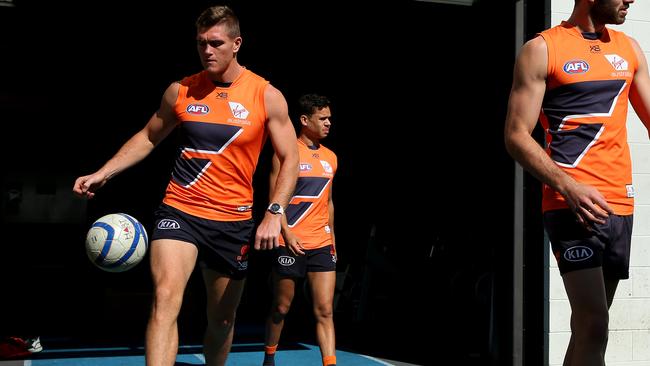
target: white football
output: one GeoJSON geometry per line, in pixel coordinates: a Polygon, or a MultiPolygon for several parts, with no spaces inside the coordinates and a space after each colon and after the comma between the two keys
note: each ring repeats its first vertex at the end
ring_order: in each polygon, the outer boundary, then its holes
{"type": "Polygon", "coordinates": [[[148,245],[148,239],[147,234],[143,226],[138,220],[131,216],[123,213],[113,213],[104,216],[96,220],[87,233],[85,244],[88,257],[96,266],[103,270],[111,272],[122,272],[130,269],[142,261],[147,251],[148,245]]]}

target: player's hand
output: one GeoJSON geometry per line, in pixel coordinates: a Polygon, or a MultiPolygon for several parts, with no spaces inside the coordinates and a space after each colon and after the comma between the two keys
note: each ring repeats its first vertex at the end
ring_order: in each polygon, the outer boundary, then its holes
{"type": "Polygon", "coordinates": [[[613,211],[601,193],[593,186],[577,183],[569,187],[565,195],[566,201],[575,214],[579,222],[588,227],[593,223],[604,224],[609,216],[613,211]]]}
{"type": "Polygon", "coordinates": [[[304,252],[304,248],[298,237],[297,237],[291,233],[287,232],[285,232],[283,236],[284,236],[286,247],[290,253],[294,256],[300,256],[305,254],[304,252]]]}
{"type": "Polygon", "coordinates": [[[102,187],[106,182],[107,180],[105,176],[97,172],[90,175],[83,176],[76,179],[73,188],[74,193],[81,197],[89,198],[93,198],[95,194],[95,191],[102,187]]]}
{"type": "Polygon", "coordinates": [[[278,247],[279,243],[278,239],[280,235],[282,215],[276,215],[266,211],[265,215],[256,232],[254,246],[255,250],[270,250],[278,247]]]}

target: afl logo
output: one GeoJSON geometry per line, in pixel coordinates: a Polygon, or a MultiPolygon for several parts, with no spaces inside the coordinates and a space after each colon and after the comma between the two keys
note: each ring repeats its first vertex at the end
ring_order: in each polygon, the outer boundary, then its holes
{"type": "Polygon", "coordinates": [[[158,223],[157,228],[160,229],[166,230],[167,229],[179,229],[180,227],[179,223],[174,220],[168,219],[163,219],[158,223]]]}
{"type": "Polygon", "coordinates": [[[299,168],[300,166],[300,171],[311,171],[312,169],[312,168],[311,164],[307,163],[300,163],[299,168]]]}
{"type": "Polygon", "coordinates": [[[589,65],[586,61],[582,60],[573,60],[566,62],[563,67],[564,72],[568,73],[569,74],[575,74],[586,73],[589,69],[589,65]]]}
{"type": "Polygon", "coordinates": [[[290,266],[294,264],[295,262],[295,258],[288,256],[279,256],[278,259],[278,263],[283,266],[290,266]]]}
{"type": "Polygon", "coordinates": [[[584,246],[576,246],[569,248],[565,251],[563,256],[566,261],[573,262],[577,262],[586,260],[592,257],[594,253],[592,249],[584,246]]]}
{"type": "Polygon", "coordinates": [[[194,115],[203,115],[208,114],[210,110],[208,106],[203,104],[189,104],[186,109],[187,113],[194,115]]]}

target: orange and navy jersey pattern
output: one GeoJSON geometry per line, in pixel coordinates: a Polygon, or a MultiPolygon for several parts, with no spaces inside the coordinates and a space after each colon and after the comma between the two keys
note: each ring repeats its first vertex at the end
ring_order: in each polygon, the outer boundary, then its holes
{"type": "MultiPolygon", "coordinates": [[[[304,249],[316,249],[332,244],[331,226],[329,220],[329,200],[332,181],[337,169],[337,157],[331,150],[321,145],[316,149],[308,147],[300,138],[298,143],[300,162],[300,171],[294,194],[286,211],[287,222],[293,233],[300,239],[304,249]]],[[[280,243],[284,244],[284,240],[280,237],[280,243]]]]}
{"type": "Polygon", "coordinates": [[[220,221],[236,221],[249,219],[252,215],[253,193],[252,180],[259,156],[268,134],[266,127],[267,116],[264,101],[264,91],[269,82],[249,70],[245,70],[231,85],[222,87],[215,84],[204,71],[181,80],[179,94],[174,108],[179,124],[181,139],[179,152],[163,202],[186,213],[203,218],[220,221]]]}
{"type": "MultiPolygon", "coordinates": [[[[548,47],[547,87],[542,106],[540,120],[546,132],[546,150],[555,163],[578,182],[591,185],[600,191],[617,215],[632,215],[634,190],[632,183],[631,161],[627,140],[626,123],[630,85],[638,66],[636,55],[626,34],[606,28],[599,39],[586,39],[577,28],[568,23],[564,23],[540,33],[548,47]]],[[[545,184],[543,190],[543,211],[568,207],[563,197],[545,184]]]]}

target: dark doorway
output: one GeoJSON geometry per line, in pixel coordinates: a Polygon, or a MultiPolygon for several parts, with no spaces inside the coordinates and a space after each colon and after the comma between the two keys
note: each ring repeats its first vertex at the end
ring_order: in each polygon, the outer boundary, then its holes
{"type": "MultiPolygon", "coordinates": [[[[343,284],[339,294],[336,317],[339,348],[425,365],[449,361],[469,365],[504,365],[511,361],[511,320],[513,164],[503,147],[502,132],[514,56],[514,3],[479,1],[470,7],[401,0],[353,8],[350,3],[326,1],[283,3],[231,2],[241,19],[244,42],[239,61],[283,91],[291,105],[302,92],[326,93],[333,100],[334,128],[325,143],[339,155],[339,172],[334,184],[337,237],[343,284]]],[[[187,5],[146,2],[125,6],[107,2],[93,3],[92,7],[63,2],[16,2],[14,8],[0,8],[0,31],[4,47],[0,107],[4,116],[3,166],[7,173],[3,193],[12,185],[54,177],[71,185],[75,177],[95,170],[150,118],[167,84],[200,69],[194,46],[194,21],[201,9],[214,3],[200,0],[187,5]]],[[[81,212],[81,218],[63,223],[25,219],[20,221],[3,210],[2,229],[9,234],[11,264],[3,270],[3,277],[24,272],[31,281],[42,281],[47,288],[35,291],[15,285],[16,300],[9,305],[18,320],[31,308],[40,315],[27,323],[35,332],[54,334],[65,328],[65,337],[119,341],[125,332],[108,318],[101,329],[90,321],[98,309],[122,309],[104,312],[107,317],[130,315],[133,339],[140,339],[146,319],[150,286],[147,264],[125,274],[99,273],[83,256],[83,238],[89,223],[105,213],[127,211],[150,227],[152,213],[163,194],[175,152],[171,138],[140,164],[109,183],[81,212]],[[55,297],[62,300],[58,307],[43,306],[55,297]],[[25,232],[49,233],[47,243],[41,235],[24,236],[25,232]]],[[[239,314],[240,340],[262,341],[262,326],[270,294],[267,286],[268,262],[264,252],[251,258],[253,269],[239,314]]],[[[198,276],[193,277],[181,319],[182,338],[194,342],[202,331],[202,289],[198,276]]],[[[285,338],[312,341],[314,328],[295,324],[312,316],[306,303],[292,311],[285,338]]],[[[265,203],[268,149],[258,167],[256,198],[265,203]]],[[[8,321],[11,333],[26,327],[22,321],[8,321]]]]}

